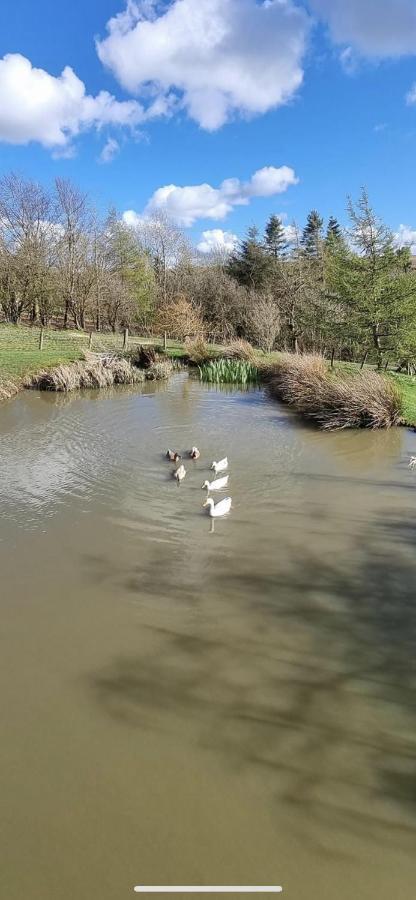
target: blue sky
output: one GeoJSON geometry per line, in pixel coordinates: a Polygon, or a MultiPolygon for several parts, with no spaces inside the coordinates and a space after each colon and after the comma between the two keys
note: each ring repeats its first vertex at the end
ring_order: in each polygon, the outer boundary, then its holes
{"type": "Polygon", "coordinates": [[[198,244],[203,232],[242,234],[253,221],[261,226],[272,211],[302,223],[313,206],[326,218],[332,213],[345,222],[346,194],[356,195],[365,183],[375,208],[390,224],[416,246],[416,190],[413,176],[416,156],[416,95],[411,100],[416,78],[416,3],[412,0],[265,0],[144,0],[126,5],[122,0],[78,0],[58,5],[50,0],[3,0],[0,9],[0,173],[11,169],[48,184],[57,175],[68,177],[87,190],[103,212],[112,203],[121,212],[166,209],[198,244]],[[67,65],[76,74],[58,78],[67,65]],[[109,31],[106,23],[123,12],[109,31]],[[200,191],[202,184],[211,186],[212,191],[200,191]],[[159,190],[173,184],[174,191],[159,190]]]}

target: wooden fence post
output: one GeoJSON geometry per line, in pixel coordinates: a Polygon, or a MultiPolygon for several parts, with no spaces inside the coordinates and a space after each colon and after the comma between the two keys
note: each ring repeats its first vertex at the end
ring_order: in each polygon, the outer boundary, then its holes
{"type": "Polygon", "coordinates": [[[368,354],[368,350],[366,350],[363,357],[360,367],[360,370],[362,370],[365,364],[368,354]]]}
{"type": "Polygon", "coordinates": [[[40,329],[39,340],[39,350],[41,351],[43,350],[44,332],[43,325],[40,329]]]}
{"type": "Polygon", "coordinates": [[[126,350],[128,346],[128,337],[129,331],[128,333],[128,328],[125,328],[124,331],[123,346],[123,350],[126,350]]]}
{"type": "Polygon", "coordinates": [[[334,366],[335,349],[333,347],[331,354],[331,368],[335,367],[334,366]]]}
{"type": "Polygon", "coordinates": [[[89,337],[89,350],[93,349],[92,348],[93,340],[93,333],[91,330],[89,337]]]}
{"type": "Polygon", "coordinates": [[[168,332],[164,331],[164,348],[165,352],[167,348],[167,333],[168,332]]]}

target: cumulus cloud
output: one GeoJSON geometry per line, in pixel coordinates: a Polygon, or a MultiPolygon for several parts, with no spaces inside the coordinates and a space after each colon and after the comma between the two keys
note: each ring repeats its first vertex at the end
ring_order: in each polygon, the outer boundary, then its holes
{"type": "Polygon", "coordinates": [[[416,254],[416,229],[412,229],[412,227],[404,224],[400,224],[398,230],[394,235],[394,238],[396,246],[401,248],[404,247],[409,247],[412,253],[412,254],[416,254]]]}
{"type": "Polygon", "coordinates": [[[187,227],[192,226],[197,219],[224,219],[236,205],[248,205],[252,197],[269,197],[286,191],[289,186],[297,184],[298,179],[293,169],[287,166],[276,167],[267,166],[255,172],[248,182],[243,182],[236,178],[225,179],[217,189],[206,183],[182,187],[172,184],[158,188],[151,197],[145,209],[145,214],[150,215],[158,211],[163,211],[178,224],[187,227]]]}
{"type": "Polygon", "coordinates": [[[122,215],[122,219],[124,223],[130,227],[134,228],[138,228],[143,225],[146,221],[146,217],[131,209],[125,211],[122,215]]]}
{"type": "Polygon", "coordinates": [[[30,61],[20,54],[8,54],[0,60],[0,140],[12,144],[25,144],[36,141],[49,148],[54,148],[61,156],[66,154],[72,138],[84,130],[109,125],[133,128],[146,117],[143,107],[135,100],[117,101],[108,91],[102,91],[94,97],[87,94],[84,84],[69,66],[65,67],[61,74],[56,77],[42,69],[33,67],[30,61]]]}
{"type": "Polygon", "coordinates": [[[247,116],[260,114],[289,101],[303,81],[302,63],[309,27],[309,18],[306,12],[290,0],[186,0],[172,0],[167,7],[151,0],[129,1],[124,11],[109,21],[107,37],[97,43],[97,52],[102,62],[111,69],[121,84],[132,93],[151,95],[159,102],[168,95],[170,108],[173,97],[203,129],[216,130],[237,113],[247,116]]]}
{"type": "Polygon", "coordinates": [[[236,247],[238,243],[238,238],[236,234],[220,229],[210,229],[202,232],[201,239],[197,245],[197,250],[204,254],[217,253],[228,253],[233,251],[236,247]]]}
{"type": "Polygon", "coordinates": [[[99,159],[100,163],[110,163],[120,151],[120,146],[117,140],[109,136],[100,154],[99,159]]]}
{"type": "Polygon", "coordinates": [[[311,8],[328,24],[331,36],[335,43],[348,45],[347,61],[353,59],[351,47],[361,55],[374,58],[395,57],[416,53],[416,0],[310,0],[311,8]]]}

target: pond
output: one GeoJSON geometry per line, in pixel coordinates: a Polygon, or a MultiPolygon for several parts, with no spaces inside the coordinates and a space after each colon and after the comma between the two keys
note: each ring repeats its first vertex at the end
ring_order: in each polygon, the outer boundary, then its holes
{"type": "Polygon", "coordinates": [[[65,396],[26,392],[0,409],[0,459],[1,671],[2,735],[0,743],[2,890],[7,900],[123,900],[137,884],[283,884],[284,895],[300,900],[407,899],[414,893],[416,821],[416,556],[416,473],[408,469],[409,454],[415,453],[416,437],[408,430],[323,434],[304,425],[258,390],[243,392],[213,389],[179,373],[168,383],[65,396]],[[202,507],[208,463],[228,453],[233,514],[212,524],[202,507]],[[197,443],[202,459],[187,463],[188,476],[178,489],[162,456],[167,447],[185,449],[197,443]]]}

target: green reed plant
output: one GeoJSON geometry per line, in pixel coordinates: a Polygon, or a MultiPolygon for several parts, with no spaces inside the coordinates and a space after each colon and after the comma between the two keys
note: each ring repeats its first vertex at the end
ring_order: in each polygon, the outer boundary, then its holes
{"type": "Polygon", "coordinates": [[[243,385],[258,383],[260,379],[258,367],[253,363],[246,360],[236,359],[222,359],[211,360],[198,366],[200,379],[209,383],[227,383],[243,385]]]}

